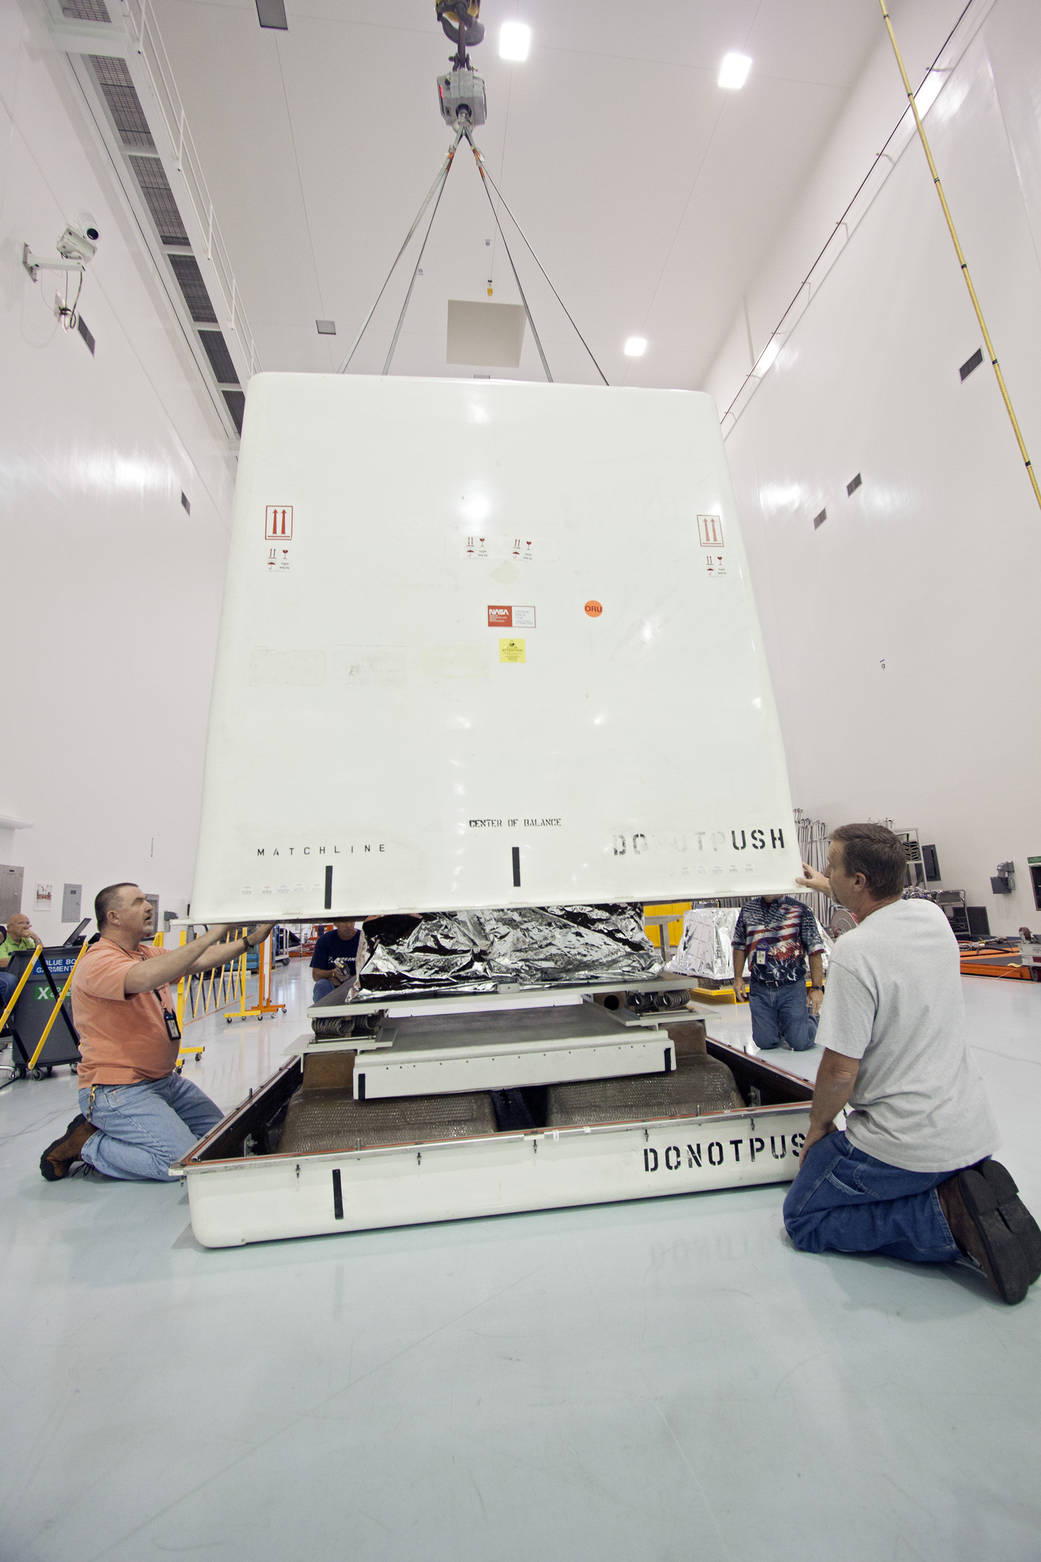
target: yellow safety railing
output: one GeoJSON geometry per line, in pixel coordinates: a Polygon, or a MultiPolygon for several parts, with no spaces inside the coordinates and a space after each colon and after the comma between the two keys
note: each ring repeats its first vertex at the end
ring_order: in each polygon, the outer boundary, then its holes
{"type": "MultiPolygon", "coordinates": [[[[232,1003],[241,1001],[245,983],[245,955],[200,974],[187,974],[177,983],[175,1009],[178,1024],[183,1032],[185,1026],[211,1013],[218,1013],[232,1003]]],[[[180,928],[178,940],[179,947],[184,947],[188,940],[187,928],[180,928]]],[[[157,947],[163,947],[163,934],[158,933],[155,940],[157,947]]]]}
{"type": "Polygon", "coordinates": [[[0,1017],[0,1029],[1,1031],[13,1012],[19,998],[40,956],[42,946],[37,945],[32,958],[27,965],[0,1017]]]}
{"type": "MultiPolygon", "coordinates": [[[[286,1011],[285,1006],[270,1000],[271,935],[258,946],[259,991],[256,1005],[246,1006],[247,960],[246,952],[205,973],[186,975],[177,983],[175,1009],[179,1029],[211,1013],[218,1013],[236,1003],[238,1010],[226,1016],[227,1022],[286,1011]]],[[[27,1073],[35,1068],[70,989],[75,971],[89,944],[89,939],[84,939],[26,1068],[27,1073]]],[[[37,945],[10,998],[0,1014],[0,1031],[6,1025],[40,958],[42,946],[37,945]]],[[[181,1045],[177,1062],[179,1068],[187,1055],[201,1056],[204,1047],[181,1045]]],[[[165,948],[164,932],[158,930],[153,939],[154,948],[165,948]]],[[[187,943],[187,928],[180,928],[179,948],[187,943]]],[[[241,938],[245,927],[233,935],[241,938]]]]}
{"type": "Polygon", "coordinates": [[[258,960],[258,994],[256,1004],[247,1009],[245,996],[246,980],[246,954],[242,953],[240,972],[240,1007],[238,1012],[226,1015],[227,1024],[236,1019],[256,1018],[261,1020],[267,1015],[286,1011],[285,1005],[271,1001],[270,990],[272,935],[270,934],[257,946],[258,960]]]}
{"type": "MultiPolygon", "coordinates": [[[[188,973],[179,980],[176,987],[175,1010],[178,1026],[183,1038],[186,1026],[212,1013],[218,1013],[241,996],[245,983],[244,955],[239,959],[230,959],[222,965],[203,973],[188,973]]],[[[188,1056],[198,1061],[205,1051],[205,1046],[188,1044],[182,1039],[175,1066],[179,1072],[188,1056]]],[[[183,927],[178,930],[178,947],[184,947],[188,941],[188,929],[183,927]]],[[[158,947],[164,947],[164,934],[158,931],[153,942],[158,947]]]]}
{"type": "Polygon", "coordinates": [[[27,1071],[32,1071],[36,1066],[54,1024],[70,988],[75,970],[89,943],[89,939],[84,939],[72,967],[58,996],[36,1047],[26,1066],[27,1071]]]}

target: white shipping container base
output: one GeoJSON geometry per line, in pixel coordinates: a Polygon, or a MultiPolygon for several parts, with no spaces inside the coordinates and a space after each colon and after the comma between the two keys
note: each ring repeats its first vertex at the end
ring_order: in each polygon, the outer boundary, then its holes
{"type": "Polygon", "coordinates": [[[595,1126],[506,1132],[472,1139],[330,1152],[245,1154],[246,1138],[297,1088],[302,1062],[294,1059],[212,1131],[176,1169],[186,1176],[192,1228],[202,1246],[221,1247],[264,1241],[792,1181],[808,1124],[811,1087],[803,1080],[712,1041],[708,1052],[731,1067],[743,1094],[755,1082],[765,1097],[761,1106],[703,1115],[595,1126]]]}

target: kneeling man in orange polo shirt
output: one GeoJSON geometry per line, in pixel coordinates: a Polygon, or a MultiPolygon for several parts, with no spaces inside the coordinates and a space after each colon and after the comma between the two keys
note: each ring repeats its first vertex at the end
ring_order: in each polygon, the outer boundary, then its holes
{"type": "Polygon", "coordinates": [[[80,1038],[81,1061],[78,1068],[80,1110],[63,1135],[44,1151],[40,1164],[45,1180],[60,1180],[78,1160],[111,1178],[166,1181],[170,1167],[221,1120],[223,1113],[206,1094],[175,1072],[180,1038],[169,985],[187,974],[205,973],[260,943],[271,930],[271,923],[249,929],[245,935],[228,938],[233,930],[222,925],[173,950],[159,950],[146,940],[154,934],[152,906],[136,884],[122,883],[105,887],[94,900],[99,936],[78,962],[71,986],[73,1016],[80,1038]]]}

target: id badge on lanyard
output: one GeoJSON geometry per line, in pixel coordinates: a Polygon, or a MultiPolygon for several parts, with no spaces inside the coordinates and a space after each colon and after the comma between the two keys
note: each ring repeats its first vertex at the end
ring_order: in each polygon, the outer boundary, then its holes
{"type": "Polygon", "coordinates": [[[169,1039],[173,1042],[179,1042],[181,1038],[181,1033],[175,1012],[164,1004],[158,990],[156,996],[160,1006],[169,1039]]]}

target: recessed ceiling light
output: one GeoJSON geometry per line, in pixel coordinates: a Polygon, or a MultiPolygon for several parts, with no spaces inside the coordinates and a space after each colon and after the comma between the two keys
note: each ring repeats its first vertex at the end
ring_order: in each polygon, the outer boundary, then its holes
{"type": "Polygon", "coordinates": [[[502,59],[521,62],[527,59],[530,51],[531,29],[528,25],[518,22],[506,22],[501,25],[499,40],[499,54],[502,59]]]}
{"type": "Polygon", "coordinates": [[[336,334],[336,326],[335,321],[326,319],[319,319],[315,321],[318,334],[332,336],[336,334]]]}
{"type": "Polygon", "coordinates": [[[770,340],[754,366],[752,371],[753,375],[760,377],[764,376],[772,365],[778,355],[781,344],[781,338],[775,335],[770,340]]]}
{"type": "Polygon", "coordinates": [[[647,339],[641,336],[630,336],[625,342],[623,350],[625,355],[631,357],[640,357],[645,353],[648,344],[647,339]]]}
{"type": "Polygon", "coordinates": [[[747,80],[753,61],[749,56],[734,52],[729,52],[723,57],[716,83],[721,87],[734,90],[742,88],[747,80]]]}

